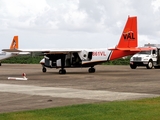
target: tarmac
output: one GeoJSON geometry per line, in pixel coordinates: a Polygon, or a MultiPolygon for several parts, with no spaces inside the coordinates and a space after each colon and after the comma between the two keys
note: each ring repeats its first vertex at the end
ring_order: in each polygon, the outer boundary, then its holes
{"type": "Polygon", "coordinates": [[[0,113],[20,111],[39,109],[79,104],[108,102],[112,101],[133,100],[145,98],[151,98],[160,96],[160,75],[159,73],[160,69],[147,69],[144,67],[139,67],[136,69],[130,69],[129,65],[124,66],[120,65],[101,65],[95,66],[97,72],[93,73],[88,73],[88,68],[66,68],[67,74],[61,75],[58,73],[59,69],[47,69],[47,73],[43,73],[41,69],[41,65],[37,64],[3,64],[0,67],[0,113]],[[26,73],[28,80],[8,80],[8,77],[16,77],[21,78],[23,73],[26,73]]]}

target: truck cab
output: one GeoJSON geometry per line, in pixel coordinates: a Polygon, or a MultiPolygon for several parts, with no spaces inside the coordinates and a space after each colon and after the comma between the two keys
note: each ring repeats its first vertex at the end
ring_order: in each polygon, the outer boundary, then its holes
{"type": "Polygon", "coordinates": [[[160,67],[160,47],[159,47],[160,45],[158,44],[145,44],[144,46],[148,47],[148,46],[154,49],[146,51],[142,51],[134,55],[130,58],[130,68],[132,69],[136,69],[138,65],[139,66],[144,66],[148,69],[152,69],[153,67],[156,68],[160,67]]]}

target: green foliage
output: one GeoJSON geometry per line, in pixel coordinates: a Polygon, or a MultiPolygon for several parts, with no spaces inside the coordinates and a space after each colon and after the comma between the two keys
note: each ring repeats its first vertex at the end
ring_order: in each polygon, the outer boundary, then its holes
{"type": "Polygon", "coordinates": [[[33,56],[33,57],[30,55],[21,55],[23,56],[18,56],[12,57],[2,61],[2,63],[13,63],[11,64],[15,63],[26,64],[38,64],[43,57],[44,56],[33,56]]]}
{"type": "MultiPolygon", "coordinates": [[[[31,57],[31,55],[21,55],[23,56],[18,56],[10,58],[7,59],[2,61],[2,63],[12,63],[13,65],[13,63],[28,64],[38,64],[43,57],[44,56],[35,56],[31,57]]],[[[128,65],[129,63],[130,57],[128,57],[124,59],[122,58],[116,60],[110,61],[103,63],[103,65],[128,65]]]]}
{"type": "Polygon", "coordinates": [[[129,57],[123,58],[118,59],[110,61],[103,63],[103,65],[129,65],[130,59],[130,55],[129,57]]]}
{"type": "Polygon", "coordinates": [[[51,108],[39,110],[35,110],[23,112],[6,113],[0,114],[0,120],[159,120],[160,118],[160,114],[159,116],[160,110],[160,97],[156,98],[146,99],[141,100],[131,101],[122,101],[116,102],[118,101],[113,102],[103,103],[90,104],[76,105],[63,107],[51,108]]]}

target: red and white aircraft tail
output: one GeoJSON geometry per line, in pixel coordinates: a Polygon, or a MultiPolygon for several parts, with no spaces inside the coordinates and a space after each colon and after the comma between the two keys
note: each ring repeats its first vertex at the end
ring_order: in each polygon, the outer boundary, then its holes
{"type": "Polygon", "coordinates": [[[135,54],[136,53],[141,51],[141,49],[136,47],[138,46],[137,28],[137,17],[128,17],[128,19],[125,26],[121,36],[120,39],[119,43],[118,44],[115,48],[110,49],[108,50],[112,50],[112,51],[109,57],[109,60],[112,60],[126,56],[135,54]]]}

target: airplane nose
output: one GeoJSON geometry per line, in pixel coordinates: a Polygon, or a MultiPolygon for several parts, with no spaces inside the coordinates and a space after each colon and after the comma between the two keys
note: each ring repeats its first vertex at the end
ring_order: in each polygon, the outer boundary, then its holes
{"type": "Polygon", "coordinates": [[[44,57],[40,62],[40,64],[44,65],[45,61],[44,57]]]}

